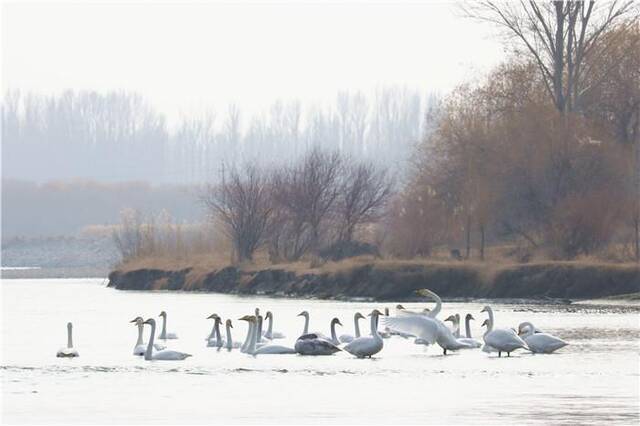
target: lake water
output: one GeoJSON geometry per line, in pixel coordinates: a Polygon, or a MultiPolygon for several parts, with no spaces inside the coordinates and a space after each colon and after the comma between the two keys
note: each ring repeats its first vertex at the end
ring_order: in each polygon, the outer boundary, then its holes
{"type": "MultiPolygon", "coordinates": [[[[275,329],[286,334],[290,343],[302,330],[303,318],[295,316],[304,308],[311,313],[311,329],[329,334],[328,324],[333,315],[343,320],[343,332],[353,333],[353,313],[358,310],[366,314],[373,308],[394,307],[395,303],[367,303],[245,297],[212,294],[127,292],[106,288],[102,279],[66,280],[2,280],[2,421],[8,423],[129,423],[275,423],[472,423],[637,424],[640,419],[639,394],[640,328],[638,307],[589,305],[564,306],[492,303],[498,327],[514,326],[525,319],[571,343],[554,355],[533,355],[521,352],[507,359],[472,349],[444,356],[438,346],[428,349],[401,338],[385,339],[385,348],[373,359],[356,359],[343,352],[329,357],[305,357],[289,355],[253,357],[236,351],[229,353],[204,346],[212,321],[204,319],[213,312],[234,320],[234,338],[243,339],[247,325],[236,319],[257,307],[275,312],[275,329]],[[170,346],[194,355],[183,362],[147,361],[131,355],[138,331],[128,321],[138,315],[156,317],[161,310],[168,311],[168,329],[180,335],[170,346]],[[55,352],[66,343],[66,321],[74,323],[74,344],[81,356],[75,359],[58,359],[55,352]]],[[[473,333],[481,338],[482,303],[445,303],[440,318],[456,313],[474,313],[473,333]]],[[[409,303],[404,306],[417,309],[426,305],[409,303]]]]}

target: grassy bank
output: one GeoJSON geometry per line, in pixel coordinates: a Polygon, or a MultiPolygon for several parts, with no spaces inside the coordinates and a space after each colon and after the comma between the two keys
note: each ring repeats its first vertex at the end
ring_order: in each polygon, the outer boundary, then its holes
{"type": "Polygon", "coordinates": [[[339,262],[331,262],[312,268],[308,263],[272,265],[250,264],[231,267],[215,260],[201,259],[167,262],[160,259],[142,259],[120,266],[109,275],[109,285],[118,289],[141,290],[172,290],[326,298],[370,298],[382,300],[413,298],[416,289],[429,288],[447,298],[543,298],[588,299],[635,293],[640,292],[640,266],[636,264],[617,264],[585,262],[546,262],[523,264],[500,264],[456,262],[432,262],[424,260],[404,261],[360,258],[339,262]]]}

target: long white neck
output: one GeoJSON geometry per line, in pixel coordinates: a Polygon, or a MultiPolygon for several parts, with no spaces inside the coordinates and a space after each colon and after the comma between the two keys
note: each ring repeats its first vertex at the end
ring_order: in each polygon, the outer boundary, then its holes
{"type": "Polygon", "coordinates": [[[494,322],[494,318],[492,310],[489,306],[486,310],[488,314],[488,322],[487,329],[484,334],[485,336],[490,332],[493,330],[494,322]]]}
{"type": "Polygon", "coordinates": [[[226,347],[227,349],[231,349],[233,348],[233,344],[231,332],[231,328],[230,324],[227,323],[226,326],[226,347]]]}
{"type": "Polygon", "coordinates": [[[216,319],[214,325],[215,330],[216,334],[216,346],[220,348],[221,346],[222,348],[222,340],[220,331],[219,327],[220,323],[220,321],[216,319]]]}
{"type": "Polygon", "coordinates": [[[67,347],[69,348],[73,348],[72,335],[72,327],[70,326],[67,327],[68,333],[68,340],[67,347]]]}
{"type": "Polygon", "coordinates": [[[459,338],[460,336],[460,323],[458,318],[456,317],[454,321],[455,329],[453,335],[454,333],[454,337],[459,338]]]}
{"type": "Polygon", "coordinates": [[[336,330],[335,332],[336,321],[332,320],[331,325],[331,334],[332,342],[337,345],[338,343],[339,345],[339,340],[337,339],[336,330]]]}
{"type": "Polygon", "coordinates": [[[145,354],[145,360],[152,360],[152,354],[156,327],[155,322],[150,322],[151,328],[151,332],[150,337],[145,354]]]}
{"type": "Polygon", "coordinates": [[[432,292],[429,292],[429,295],[433,298],[436,303],[436,304],[435,308],[428,313],[428,317],[434,318],[440,313],[442,305],[442,301],[440,297],[436,294],[432,292]]]}
{"type": "Polygon", "coordinates": [[[471,318],[470,317],[466,317],[465,321],[465,325],[466,337],[468,338],[472,338],[470,326],[470,322],[471,318]]]}
{"type": "Polygon", "coordinates": [[[308,334],[309,324],[309,316],[308,314],[303,317],[305,317],[305,321],[304,325],[303,334],[304,335],[308,334]]]}
{"type": "Polygon", "coordinates": [[[262,334],[263,318],[262,316],[258,316],[257,319],[257,324],[256,341],[262,341],[262,334]]]}
{"type": "Polygon", "coordinates": [[[166,339],[166,327],[167,319],[166,315],[163,315],[162,318],[163,318],[162,329],[160,335],[160,339],[166,339]]]}
{"type": "Polygon", "coordinates": [[[242,353],[243,352],[247,352],[246,351],[250,343],[250,339],[252,338],[252,333],[254,325],[254,323],[250,322],[248,322],[248,328],[246,337],[241,348],[242,353]]]}
{"type": "Polygon", "coordinates": [[[356,315],[354,317],[355,336],[357,338],[361,337],[360,336],[359,321],[359,317],[360,316],[356,315]]]}
{"type": "Polygon", "coordinates": [[[138,336],[136,344],[136,346],[142,345],[143,343],[143,330],[144,326],[140,321],[137,325],[138,329],[138,336]]]}
{"type": "Polygon", "coordinates": [[[258,339],[258,328],[257,324],[252,328],[249,347],[247,349],[247,353],[254,355],[256,348],[256,343],[258,339]]]}
{"type": "Polygon", "coordinates": [[[378,332],[377,325],[377,314],[372,314],[371,319],[370,325],[371,327],[371,332],[372,336],[376,337],[381,339],[381,338],[378,332]]]}
{"type": "Polygon", "coordinates": [[[273,332],[273,314],[271,314],[268,319],[268,325],[267,336],[272,336],[273,332]]]}
{"type": "Polygon", "coordinates": [[[215,319],[213,324],[212,329],[208,338],[206,339],[209,340],[210,340],[216,337],[216,328],[215,319]]]}

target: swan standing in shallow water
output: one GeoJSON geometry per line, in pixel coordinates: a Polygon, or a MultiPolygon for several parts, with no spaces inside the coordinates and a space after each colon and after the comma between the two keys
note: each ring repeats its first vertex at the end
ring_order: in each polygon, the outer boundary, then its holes
{"type": "Polygon", "coordinates": [[[360,337],[355,339],[344,347],[345,351],[359,358],[370,357],[381,351],[384,345],[383,340],[377,329],[377,323],[378,325],[377,317],[382,314],[382,313],[375,309],[368,315],[371,316],[371,335],[360,337]]]}
{"type": "Polygon", "coordinates": [[[67,347],[59,349],[56,355],[58,357],[78,357],[79,355],[78,351],[73,348],[72,333],[72,329],[73,327],[71,322],[67,322],[67,347]]]}
{"type": "Polygon", "coordinates": [[[178,336],[174,333],[170,333],[166,331],[167,319],[167,315],[165,311],[163,311],[158,315],[163,318],[162,330],[159,336],[159,339],[165,340],[170,339],[178,339],[178,336]]]}
{"type": "Polygon", "coordinates": [[[355,339],[360,337],[359,320],[360,319],[366,319],[363,315],[358,312],[356,312],[354,316],[354,320],[355,338],[353,335],[345,334],[344,334],[339,337],[339,341],[342,343],[349,343],[353,341],[355,339]]]}
{"type": "MultiPolygon", "coordinates": [[[[144,321],[142,317],[137,317],[130,321],[130,323],[135,323],[138,329],[138,337],[134,349],[133,354],[139,356],[145,355],[147,345],[143,339],[143,335],[144,321]]],[[[165,349],[164,345],[158,343],[154,343],[154,349],[159,350],[165,349]]]]}
{"type": "Polygon", "coordinates": [[[549,354],[569,344],[567,342],[557,337],[547,333],[535,331],[537,330],[533,324],[529,322],[524,322],[519,325],[518,334],[526,343],[532,353],[540,353],[549,354]]]}
{"type": "Polygon", "coordinates": [[[489,317],[482,325],[486,325],[487,329],[483,337],[486,346],[491,347],[486,350],[483,346],[483,351],[490,351],[490,349],[496,349],[500,358],[502,352],[506,352],[509,357],[510,353],[520,348],[528,349],[526,343],[511,329],[493,329],[494,323],[494,318],[492,308],[486,305],[481,312],[487,312],[489,317]]]}
{"type": "Polygon", "coordinates": [[[267,330],[264,334],[264,337],[270,340],[279,339],[283,339],[286,337],[283,333],[275,331],[273,331],[273,315],[271,311],[267,311],[265,318],[266,319],[268,320],[268,326],[267,330]]]}
{"type": "Polygon", "coordinates": [[[144,359],[148,361],[151,360],[183,360],[192,355],[178,351],[169,349],[165,349],[155,352],[153,352],[156,327],[156,322],[152,317],[143,322],[145,324],[149,324],[151,327],[151,333],[149,342],[147,348],[145,352],[144,359]]]}

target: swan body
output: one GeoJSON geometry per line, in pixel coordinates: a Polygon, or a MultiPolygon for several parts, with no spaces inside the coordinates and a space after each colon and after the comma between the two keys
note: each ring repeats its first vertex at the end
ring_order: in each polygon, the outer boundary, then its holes
{"type": "Polygon", "coordinates": [[[165,311],[162,311],[159,316],[163,318],[163,323],[161,332],[158,338],[163,340],[172,339],[178,339],[178,337],[176,333],[171,333],[166,331],[167,319],[167,315],[165,311]]]}
{"type": "Polygon", "coordinates": [[[523,339],[525,341],[531,352],[549,354],[569,344],[567,342],[557,337],[547,333],[541,332],[536,332],[537,329],[530,322],[526,322],[519,325],[519,334],[523,339]]]}
{"type": "Polygon", "coordinates": [[[481,312],[487,312],[489,317],[489,318],[482,323],[488,327],[483,337],[485,344],[482,351],[491,352],[491,349],[496,349],[500,358],[502,352],[506,352],[509,357],[510,353],[518,349],[528,349],[526,344],[516,333],[513,329],[493,329],[494,321],[493,312],[490,306],[485,306],[481,312]],[[490,348],[484,348],[488,345],[490,348]]]}
{"type": "Polygon", "coordinates": [[[308,333],[309,323],[309,314],[306,310],[297,315],[305,317],[305,323],[302,335],[295,342],[294,348],[297,353],[301,355],[330,355],[341,350],[336,346],[340,343],[337,340],[335,333],[335,325],[340,323],[338,319],[334,318],[331,323],[332,338],[329,338],[320,333],[308,333]]]}
{"type": "Polygon", "coordinates": [[[67,322],[67,336],[68,338],[67,347],[58,350],[56,356],[59,357],[65,357],[72,358],[80,356],[78,352],[73,346],[72,337],[72,329],[73,327],[71,322],[67,322]]]}
{"type": "Polygon", "coordinates": [[[377,317],[382,314],[375,308],[370,315],[371,317],[371,335],[367,336],[363,336],[355,339],[344,347],[345,351],[359,358],[370,357],[381,351],[384,345],[383,340],[377,329],[377,317]]]}
{"type": "Polygon", "coordinates": [[[298,352],[293,348],[287,347],[283,345],[273,344],[269,344],[257,349],[254,353],[255,355],[278,354],[294,354],[298,352]]]}
{"type": "Polygon", "coordinates": [[[168,360],[172,361],[177,360],[183,360],[193,355],[186,353],[169,349],[165,349],[155,352],[153,351],[154,347],[155,332],[156,328],[156,322],[152,317],[143,322],[145,324],[149,324],[151,327],[151,333],[150,338],[144,357],[145,360],[168,360]]]}
{"type": "Polygon", "coordinates": [[[352,335],[346,334],[340,335],[339,338],[340,343],[349,343],[353,341],[355,339],[360,337],[360,335],[359,322],[358,324],[359,319],[364,319],[365,317],[361,314],[358,311],[354,316],[354,321],[355,337],[352,335]]]}

